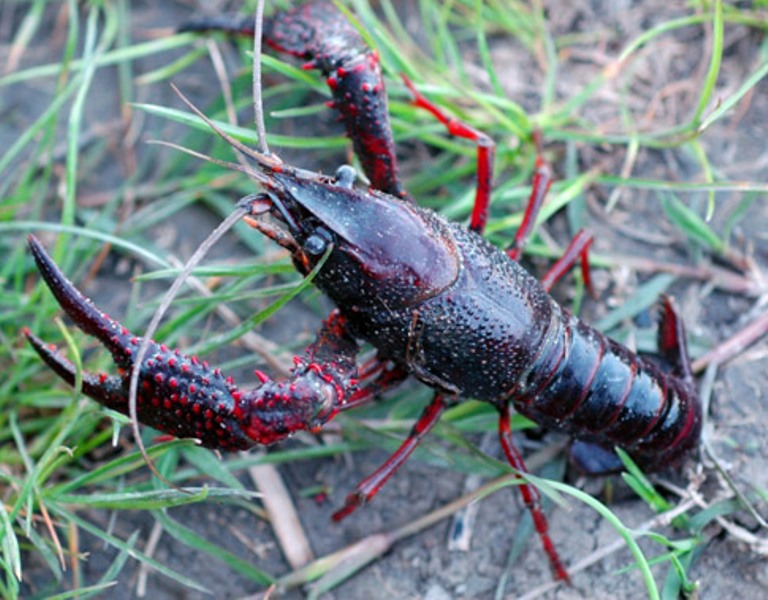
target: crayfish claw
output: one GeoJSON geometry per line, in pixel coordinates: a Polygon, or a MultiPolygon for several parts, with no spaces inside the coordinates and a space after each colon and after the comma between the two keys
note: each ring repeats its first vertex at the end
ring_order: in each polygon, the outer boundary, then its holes
{"type": "MultiPolygon", "coordinates": [[[[86,372],[81,373],[81,388],[83,393],[109,408],[119,411],[124,402],[120,399],[122,384],[122,380],[118,377],[104,374],[96,375],[86,372]]],[[[23,332],[30,344],[46,364],[67,383],[74,387],[76,383],[77,370],[74,364],[63,356],[53,344],[48,344],[30,332],[28,328],[24,328],[23,332]]]]}
{"type": "MultiPolygon", "coordinates": [[[[333,312],[302,356],[297,358],[289,380],[275,382],[261,372],[255,372],[261,384],[251,391],[241,391],[231,379],[203,361],[149,340],[145,359],[139,366],[139,384],[136,402],[136,414],[140,422],[176,437],[197,439],[204,447],[223,450],[243,450],[258,444],[271,444],[302,430],[315,430],[333,417],[355,391],[357,375],[356,355],[359,349],[343,317],[333,312]]],[[[82,392],[107,407],[127,415],[131,414],[129,403],[130,373],[136,364],[135,354],[143,340],[107,316],[77,289],[62,273],[35,237],[29,236],[29,245],[44,280],[64,310],[80,329],[98,339],[109,349],[118,368],[118,375],[81,373],[82,392]]],[[[78,369],[58,351],[25,329],[24,334],[45,363],[70,385],[76,386],[78,369]]]]}
{"type": "MultiPolygon", "coordinates": [[[[241,393],[232,381],[193,356],[187,356],[150,340],[146,359],[140,366],[137,415],[140,422],[177,437],[198,439],[204,446],[229,450],[241,450],[253,446],[254,442],[243,433],[236,410],[241,393]]],[[[67,279],[34,236],[29,236],[29,245],[41,275],[63,309],[79,328],[101,341],[111,353],[118,368],[118,375],[82,373],[82,392],[103,405],[124,414],[129,415],[129,375],[135,364],[135,354],[142,340],[100,310],[67,279]]],[[[75,386],[77,370],[57,349],[25,330],[27,339],[46,364],[70,385],[75,386]]]]}
{"type": "Polygon", "coordinates": [[[103,313],[70,282],[54,262],[34,235],[28,235],[28,244],[40,273],[44,280],[64,311],[82,331],[99,339],[112,354],[117,365],[125,370],[133,365],[131,344],[136,338],[117,322],[103,313]]]}

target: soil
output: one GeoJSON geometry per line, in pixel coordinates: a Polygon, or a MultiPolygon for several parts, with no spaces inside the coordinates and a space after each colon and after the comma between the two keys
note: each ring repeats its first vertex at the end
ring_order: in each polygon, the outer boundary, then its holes
{"type": "MultiPolygon", "coordinates": [[[[405,540],[323,598],[428,598],[493,598],[501,578],[508,578],[503,598],[539,593],[550,598],[641,598],[647,594],[637,573],[626,569],[632,560],[626,548],[573,575],[573,586],[554,586],[538,541],[530,541],[511,567],[506,566],[523,510],[516,494],[504,489],[481,501],[469,552],[447,550],[448,520],[405,540]]],[[[372,472],[387,456],[382,450],[355,454],[351,460],[327,459],[280,466],[316,556],[325,555],[375,532],[392,530],[461,495],[465,476],[412,459],[369,505],[338,525],[329,519],[353,485],[372,472]],[[333,492],[325,503],[300,496],[299,491],[321,483],[333,492]]],[[[626,68],[629,74],[602,88],[581,112],[585,123],[606,132],[622,130],[622,102],[635,115],[638,131],[661,131],[685,120],[695,108],[707,64],[708,32],[694,25],[666,36],[626,68]]],[[[739,488],[752,495],[768,491],[768,440],[762,418],[768,411],[768,342],[765,338],[717,371],[706,433],[708,442],[739,488]]],[[[588,42],[562,57],[555,93],[558,100],[571,97],[613,61],[626,42],[659,23],[690,13],[670,2],[604,2],[583,0],[569,3],[550,3],[547,25],[553,35],[583,35],[588,42]]],[[[661,263],[710,265],[711,258],[692,252],[659,208],[655,190],[618,190],[604,184],[590,187],[589,227],[595,232],[595,254],[647,257],[661,263]],[[604,210],[607,198],[618,199],[610,214],[604,210]]],[[[768,596],[768,564],[747,535],[766,536],[744,510],[726,517],[740,529],[710,525],[690,571],[702,598],[768,596]]],[[[700,137],[718,179],[766,182],[768,172],[768,82],[762,81],[731,113],[700,137]]],[[[210,540],[273,574],[289,571],[269,526],[245,510],[204,502],[172,510],[172,516],[210,540]]],[[[679,278],[670,290],[681,307],[695,347],[710,347],[734,333],[765,310],[756,297],[724,290],[690,278],[679,278]]],[[[588,507],[570,498],[567,508],[549,508],[550,532],[564,561],[573,563],[618,539],[612,527],[588,507]]],[[[153,555],[160,562],[197,580],[220,598],[241,598],[260,591],[252,582],[165,534],[153,555]]],[[[757,293],[765,298],[768,267],[768,198],[757,197],[729,237],[733,253],[751,260],[757,293]]],[[[503,82],[509,97],[532,109],[538,105],[542,70],[530,53],[510,40],[491,39],[493,60],[505,68],[503,82]]],[[[755,30],[728,24],[717,96],[726,100],[759,64],[762,38],[755,30]]],[[[701,182],[701,166],[687,149],[641,149],[631,172],[632,177],[701,182]]],[[[0,144],[14,139],[14,130],[38,115],[49,89],[39,83],[4,89],[3,108],[12,107],[17,120],[0,122],[0,144]]],[[[145,37],[151,28],[173,27],[189,18],[195,3],[133,3],[131,17],[136,38],[145,37]]],[[[696,490],[707,503],[727,489],[707,458],[691,460],[682,470],[663,476],[680,488],[696,490]]],[[[115,72],[100,68],[89,101],[89,124],[114,122],[122,110],[114,101],[115,72]]],[[[624,148],[575,144],[580,169],[619,175],[627,158],[624,148]]],[[[618,301],[649,274],[628,266],[595,272],[600,296],[618,301]]],[[[653,511],[614,479],[611,508],[624,524],[634,528],[654,518],[653,511]]],[[[95,581],[115,558],[116,550],[103,547],[83,532],[79,544],[89,553],[82,563],[82,585],[95,581]]],[[[145,514],[125,511],[116,515],[113,533],[124,539],[138,529],[138,547],[145,547],[152,520],[145,514]]],[[[206,593],[189,590],[158,574],[149,573],[146,598],[208,598],[206,593]]],[[[183,228],[185,245],[191,249],[217,222],[214,216],[195,213],[174,222],[183,228]]],[[[53,35],[24,56],[21,68],[54,60],[60,56],[62,37],[53,35]]],[[[201,84],[215,77],[198,65],[178,76],[181,83],[199,95],[218,95],[218,86],[201,84]]],[[[106,598],[136,597],[137,563],[129,561],[106,598]]],[[[745,194],[719,192],[713,228],[720,232],[745,194]]],[[[292,332],[278,330],[280,322],[297,322],[304,333],[313,329],[314,316],[279,313],[264,335],[287,338],[292,332]]],[[[94,169],[85,187],[92,192],[112,187],[120,169],[94,169]]],[[[25,571],[30,592],[50,589],[46,569],[29,561],[25,571]]],[[[154,104],[177,106],[165,84],[141,88],[154,104]]],[[[606,482],[581,479],[569,473],[569,480],[605,501],[606,482]]],[[[142,129],[154,138],[173,139],[170,127],[147,117],[142,129]]],[[[134,77],[160,66],[155,59],[134,63],[134,77]]],[[[595,301],[586,307],[589,318],[596,321],[608,308],[595,301]]],[[[105,528],[111,515],[92,513],[86,516],[105,528]]],[[[685,196],[699,207],[708,200],[702,192],[685,196]]],[[[640,545],[653,556],[661,550],[646,538],[640,545]]],[[[120,315],[122,300],[109,299],[110,312],[120,315]]],[[[45,15],[54,33],[56,10],[49,6],[45,15]]],[[[655,524],[653,529],[675,539],[675,530],[655,524]]],[[[172,239],[182,237],[166,225],[159,230],[172,239]]],[[[653,571],[659,582],[668,570],[667,563],[653,571]]],[[[413,31],[419,27],[415,17],[404,21],[413,31]]],[[[467,62],[472,64],[475,50],[468,50],[467,62]]],[[[764,500],[756,508],[767,515],[764,500]]],[[[286,597],[304,597],[295,590],[286,597]]]]}

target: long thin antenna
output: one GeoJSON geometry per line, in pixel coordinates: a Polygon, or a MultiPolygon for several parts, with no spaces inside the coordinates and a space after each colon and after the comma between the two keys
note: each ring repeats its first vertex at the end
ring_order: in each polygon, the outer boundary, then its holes
{"type": "Polygon", "coordinates": [[[254,31],[253,70],[253,84],[254,120],[256,129],[258,136],[258,148],[262,154],[270,154],[267,142],[262,97],[262,78],[261,66],[262,44],[263,16],[264,0],[258,0],[256,8],[254,31]]]}

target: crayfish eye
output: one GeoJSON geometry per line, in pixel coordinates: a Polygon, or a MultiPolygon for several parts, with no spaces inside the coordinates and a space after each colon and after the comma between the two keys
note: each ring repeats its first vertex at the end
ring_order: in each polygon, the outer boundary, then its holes
{"type": "Polygon", "coordinates": [[[357,172],[351,165],[342,165],[335,171],[335,181],[336,185],[346,188],[351,188],[353,185],[357,177],[357,172]]]}
{"type": "Polygon", "coordinates": [[[307,237],[303,245],[304,251],[314,256],[322,255],[327,249],[330,243],[329,234],[324,230],[318,229],[307,237]]]}

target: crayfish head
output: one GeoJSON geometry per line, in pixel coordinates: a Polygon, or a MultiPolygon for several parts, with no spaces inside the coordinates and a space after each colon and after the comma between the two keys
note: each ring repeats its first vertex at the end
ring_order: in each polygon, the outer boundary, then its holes
{"type": "Polygon", "coordinates": [[[410,305],[435,295],[455,281],[459,272],[458,252],[448,225],[438,217],[403,200],[379,192],[359,190],[351,185],[355,175],[349,167],[341,167],[335,179],[319,178],[307,179],[273,174],[276,185],[271,192],[276,196],[273,214],[286,224],[295,243],[294,259],[298,266],[302,261],[311,269],[324,259],[323,267],[316,276],[315,283],[341,306],[383,303],[392,308],[410,305]]]}

